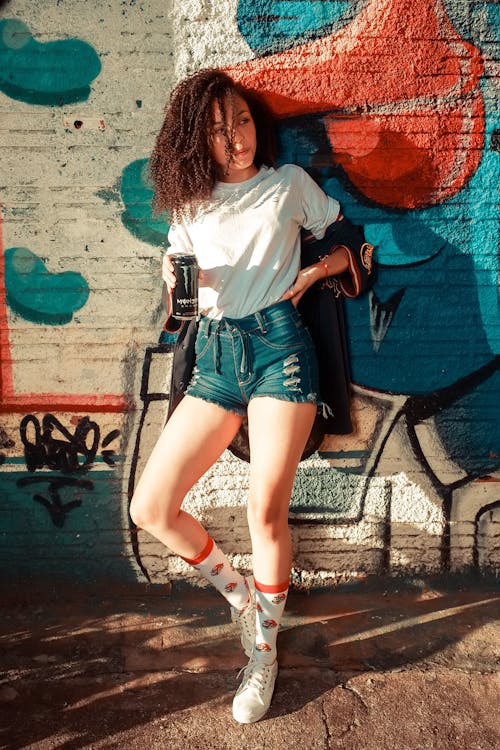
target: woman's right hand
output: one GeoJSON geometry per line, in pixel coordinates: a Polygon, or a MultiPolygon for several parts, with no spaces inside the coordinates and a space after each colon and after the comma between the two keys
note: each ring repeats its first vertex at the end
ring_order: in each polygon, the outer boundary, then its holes
{"type": "Polygon", "coordinates": [[[168,254],[164,254],[162,262],[162,277],[167,286],[168,292],[170,296],[176,285],[176,277],[174,271],[174,266],[168,254]]]}

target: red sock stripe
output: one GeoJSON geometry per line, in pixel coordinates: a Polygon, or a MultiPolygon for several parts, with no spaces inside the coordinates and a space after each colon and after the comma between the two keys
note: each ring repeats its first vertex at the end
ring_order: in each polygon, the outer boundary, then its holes
{"type": "Polygon", "coordinates": [[[256,589],[264,593],[268,593],[270,594],[286,592],[289,586],[289,581],[285,581],[284,583],[276,585],[268,585],[262,584],[254,580],[254,584],[256,589]]]}
{"type": "Polygon", "coordinates": [[[192,559],[187,558],[181,556],[184,561],[191,565],[196,565],[202,563],[209,555],[211,553],[214,546],[214,541],[209,535],[207,542],[205,546],[198,556],[192,559]]]}

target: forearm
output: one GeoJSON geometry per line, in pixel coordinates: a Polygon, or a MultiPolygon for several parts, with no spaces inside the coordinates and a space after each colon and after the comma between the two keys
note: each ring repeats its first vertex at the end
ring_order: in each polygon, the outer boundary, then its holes
{"type": "Polygon", "coordinates": [[[347,270],[349,265],[348,253],[344,247],[340,246],[331,253],[324,256],[321,261],[314,264],[303,269],[307,276],[311,278],[312,282],[323,279],[329,276],[339,275],[347,270]]]}

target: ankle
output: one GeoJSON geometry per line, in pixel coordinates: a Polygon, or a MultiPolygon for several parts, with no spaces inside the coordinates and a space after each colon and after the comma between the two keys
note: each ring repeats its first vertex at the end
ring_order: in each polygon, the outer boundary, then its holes
{"type": "Polygon", "coordinates": [[[275,651],[273,652],[263,654],[255,649],[255,646],[251,658],[256,664],[261,664],[267,666],[274,664],[277,660],[277,654],[275,651]]]}

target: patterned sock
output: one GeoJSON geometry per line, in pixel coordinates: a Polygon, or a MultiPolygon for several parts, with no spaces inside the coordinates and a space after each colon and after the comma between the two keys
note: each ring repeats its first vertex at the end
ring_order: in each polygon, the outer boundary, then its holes
{"type": "Polygon", "coordinates": [[[273,663],[277,657],[276,641],[288,593],[288,581],[277,585],[265,585],[255,581],[256,611],[256,642],[254,655],[256,660],[269,664],[273,663]]]}
{"type": "Polygon", "coordinates": [[[243,576],[234,569],[228,559],[209,535],[206,545],[200,554],[195,559],[181,558],[191,565],[223,595],[233,607],[239,610],[244,609],[249,600],[249,592],[243,576]]]}

